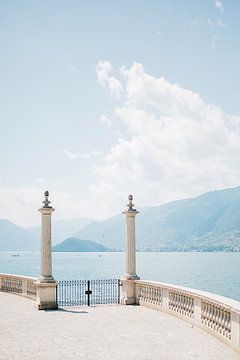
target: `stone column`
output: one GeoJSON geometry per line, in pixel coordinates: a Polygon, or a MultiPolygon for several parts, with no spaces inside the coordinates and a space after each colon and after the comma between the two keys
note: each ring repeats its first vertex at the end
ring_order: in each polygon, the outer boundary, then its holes
{"type": "Polygon", "coordinates": [[[134,280],[138,280],[139,278],[136,273],[136,257],[135,234],[135,217],[139,212],[134,208],[134,204],[132,203],[133,197],[131,194],[128,198],[129,202],[127,205],[128,208],[122,213],[126,215],[126,246],[125,250],[126,256],[126,273],[122,276],[121,280],[122,284],[122,294],[121,303],[126,305],[131,304],[136,304],[135,287],[134,280]]]}
{"type": "Polygon", "coordinates": [[[49,194],[47,190],[45,193],[45,199],[43,202],[44,206],[39,210],[41,214],[42,221],[41,234],[41,265],[40,276],[36,283],[37,293],[37,307],[39,310],[48,309],[57,309],[56,294],[56,290],[57,284],[55,280],[52,275],[52,251],[51,228],[51,216],[55,209],[50,206],[50,201],[48,200],[49,194]]]}

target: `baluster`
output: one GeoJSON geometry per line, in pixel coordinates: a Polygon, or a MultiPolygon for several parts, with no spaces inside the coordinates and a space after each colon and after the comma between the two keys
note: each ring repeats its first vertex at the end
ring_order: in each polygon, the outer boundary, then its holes
{"type": "Polygon", "coordinates": [[[228,334],[228,338],[231,339],[231,316],[230,312],[227,312],[227,324],[228,334]]]}
{"type": "Polygon", "coordinates": [[[184,296],[181,294],[179,294],[180,300],[180,313],[183,314],[184,314],[184,296]]]}
{"type": "Polygon", "coordinates": [[[150,290],[150,303],[153,303],[153,288],[151,285],[150,290]]]}
{"type": "Polygon", "coordinates": [[[158,305],[159,305],[159,300],[158,293],[159,295],[159,290],[156,286],[154,291],[155,293],[155,304],[158,305]]]}
{"type": "Polygon", "coordinates": [[[175,310],[177,301],[177,294],[175,293],[173,293],[173,310],[175,310]]]}
{"type": "Polygon", "coordinates": [[[157,305],[161,305],[161,290],[160,289],[156,289],[157,293],[156,292],[157,300],[157,305]]]}
{"type": "Polygon", "coordinates": [[[217,308],[213,305],[212,304],[213,310],[213,329],[216,330],[217,320],[217,308]]]}
{"type": "Polygon", "coordinates": [[[153,302],[156,306],[156,287],[153,287],[153,302]]]}
{"type": "Polygon", "coordinates": [[[186,312],[187,315],[191,317],[191,311],[190,307],[191,299],[190,297],[187,297],[186,312]]]}
{"type": "Polygon", "coordinates": [[[215,308],[216,320],[215,329],[216,331],[221,333],[221,324],[220,326],[222,315],[222,309],[218,307],[215,308]]]}
{"type": "Polygon", "coordinates": [[[224,311],[223,322],[224,336],[228,337],[228,312],[226,311],[224,311]]]}
{"type": "Polygon", "coordinates": [[[202,317],[202,321],[205,326],[207,323],[206,318],[207,320],[207,306],[205,302],[201,303],[203,304],[202,317]]]}
{"type": "Polygon", "coordinates": [[[206,305],[206,324],[209,328],[210,326],[210,320],[209,315],[210,317],[210,310],[209,309],[210,307],[208,303],[206,305]]]}
{"type": "Polygon", "coordinates": [[[172,294],[173,293],[169,292],[169,297],[168,306],[170,310],[171,308],[172,298],[172,294]]]}
{"type": "Polygon", "coordinates": [[[179,294],[177,293],[175,293],[175,311],[178,311],[179,298],[179,294]]]}

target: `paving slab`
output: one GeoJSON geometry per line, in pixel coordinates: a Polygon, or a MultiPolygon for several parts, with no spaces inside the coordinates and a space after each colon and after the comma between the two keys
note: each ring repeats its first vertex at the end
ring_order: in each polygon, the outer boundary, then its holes
{"type": "Polygon", "coordinates": [[[123,306],[119,305],[75,308],[67,308],[56,311],[39,311],[34,308],[34,301],[12,294],[0,293],[0,360],[66,360],[70,359],[99,360],[210,360],[239,360],[240,356],[225,344],[202,330],[172,316],[158,311],[138,306],[123,306]]]}

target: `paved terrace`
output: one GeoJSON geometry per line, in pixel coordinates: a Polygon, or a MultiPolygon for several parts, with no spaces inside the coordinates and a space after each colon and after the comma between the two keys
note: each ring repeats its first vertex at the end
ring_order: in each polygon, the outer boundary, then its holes
{"type": "Polygon", "coordinates": [[[165,313],[138,306],[125,306],[115,305],[93,307],[71,308],[62,309],[57,311],[35,311],[33,301],[13,294],[0,293],[0,360],[22,359],[27,360],[42,359],[47,360],[53,359],[116,360],[121,359],[136,360],[188,360],[192,359],[211,360],[239,360],[240,356],[225,344],[192,325],[165,313]]]}

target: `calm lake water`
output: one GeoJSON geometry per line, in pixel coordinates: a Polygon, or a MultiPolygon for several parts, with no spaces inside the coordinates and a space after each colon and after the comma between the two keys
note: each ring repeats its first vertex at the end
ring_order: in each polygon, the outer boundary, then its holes
{"type": "MultiPolygon", "coordinates": [[[[137,272],[141,279],[154,280],[191,287],[196,289],[210,291],[210,292],[233,298],[240,301],[240,253],[158,253],[142,252],[137,254],[137,272]]],[[[119,277],[124,273],[125,263],[125,254],[121,252],[113,253],[53,253],[53,271],[54,275],[57,280],[70,279],[86,279],[109,278],[119,277]]],[[[0,252],[0,273],[12,273],[33,276],[38,276],[40,268],[40,253],[21,252],[19,257],[12,257],[13,253],[7,252],[0,252]]]]}

